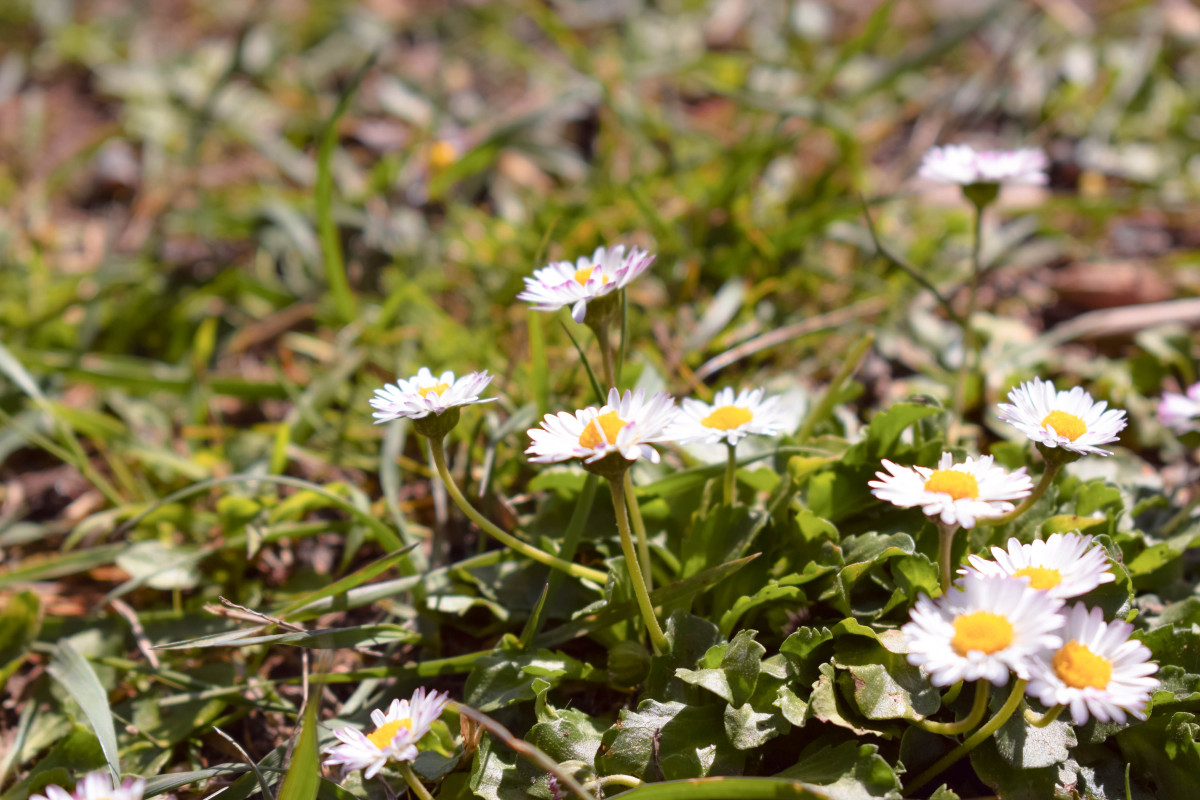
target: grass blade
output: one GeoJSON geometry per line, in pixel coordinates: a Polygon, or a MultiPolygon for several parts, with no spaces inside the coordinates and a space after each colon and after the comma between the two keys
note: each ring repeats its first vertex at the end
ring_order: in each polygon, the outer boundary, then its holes
{"type": "Polygon", "coordinates": [[[320,770],[317,731],[317,708],[320,695],[319,683],[309,694],[302,717],[300,734],[292,754],[292,758],[277,796],[277,800],[312,800],[316,798],[320,780],[320,770]]]}
{"type": "Polygon", "coordinates": [[[79,705],[88,719],[96,735],[115,782],[119,782],[121,776],[116,733],[107,693],[89,662],[65,639],[58,643],[47,670],[63,687],[79,705]]]}
{"type": "Polygon", "coordinates": [[[622,794],[622,798],[629,800],[758,800],[791,798],[809,800],[829,800],[834,796],[818,788],[800,782],[777,778],[757,777],[713,777],[645,784],[622,794]]]}

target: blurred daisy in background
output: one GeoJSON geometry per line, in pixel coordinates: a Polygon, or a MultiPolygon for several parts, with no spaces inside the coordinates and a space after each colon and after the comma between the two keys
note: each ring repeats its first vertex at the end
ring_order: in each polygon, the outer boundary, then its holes
{"type": "Polygon", "coordinates": [[[1200,429],[1200,381],[1189,387],[1184,394],[1169,392],[1164,392],[1157,408],[1157,414],[1160,424],[1172,430],[1177,434],[1181,435],[1194,430],[1200,429]]]}
{"type": "Polygon", "coordinates": [[[535,310],[554,311],[570,305],[572,318],[579,323],[584,323],[588,303],[622,289],[647,269],[654,260],[654,255],[633,246],[627,254],[625,246],[619,245],[610,248],[598,247],[591,257],[581,256],[575,262],[565,261],[552,262],[525,279],[526,289],[518,295],[518,299],[529,302],[535,310]]]}
{"type": "Polygon", "coordinates": [[[486,371],[474,372],[457,379],[452,371],[446,371],[436,378],[427,367],[421,367],[417,375],[407,380],[400,380],[375,391],[375,396],[368,402],[376,410],[373,414],[377,424],[401,418],[421,419],[431,414],[440,414],[449,409],[470,404],[490,402],[496,398],[480,398],[479,395],[493,379],[486,371]]]}
{"type": "Polygon", "coordinates": [[[606,405],[599,407],[589,407],[572,413],[566,412],[545,415],[540,427],[527,431],[532,443],[525,451],[534,463],[550,463],[578,458],[591,465],[611,454],[618,454],[630,463],[644,457],[657,464],[661,456],[649,443],[668,441],[673,439],[668,430],[678,411],[671,396],[659,391],[647,399],[643,390],[620,392],[614,388],[609,393],[606,405]]]}
{"type": "Polygon", "coordinates": [[[57,785],[49,785],[44,788],[45,794],[32,794],[28,800],[142,800],[146,782],[142,779],[127,779],[119,785],[114,784],[108,770],[98,770],[87,773],[76,785],[73,793],[68,791],[57,785]]]}
{"type": "Polygon", "coordinates": [[[722,441],[735,447],[739,440],[750,435],[777,436],[785,426],[785,414],[778,396],[764,398],[764,389],[743,390],[735,396],[734,389],[726,387],[717,393],[711,404],[689,398],[682,400],[682,407],[672,427],[673,437],[684,443],[716,444],[722,441]]]}
{"type": "Polygon", "coordinates": [[[920,178],[943,183],[950,183],[964,186],[1003,183],[1045,185],[1048,181],[1047,171],[1048,159],[1041,149],[1025,148],[1014,150],[976,150],[968,145],[957,145],[935,146],[925,153],[918,174],[920,178]]]}

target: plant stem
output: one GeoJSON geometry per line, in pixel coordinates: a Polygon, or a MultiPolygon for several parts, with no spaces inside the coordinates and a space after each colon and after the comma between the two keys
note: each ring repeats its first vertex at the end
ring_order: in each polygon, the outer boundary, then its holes
{"type": "Polygon", "coordinates": [[[957,375],[952,403],[952,427],[947,441],[951,444],[956,442],[963,426],[966,404],[967,386],[976,358],[977,343],[972,318],[976,308],[978,291],[982,271],[981,266],[981,245],[982,239],[983,205],[975,204],[974,232],[971,265],[971,275],[968,285],[967,305],[965,313],[961,319],[963,350],[961,361],[957,375]]]}
{"type": "Polygon", "coordinates": [[[622,550],[637,602],[640,609],[655,652],[662,653],[668,649],[668,644],[656,618],[633,544],[626,508],[626,501],[623,481],[609,478],[609,482],[622,550]]]}
{"type": "Polygon", "coordinates": [[[954,536],[958,529],[958,524],[948,525],[939,521],[937,525],[939,532],[939,562],[941,586],[944,595],[951,586],[953,578],[952,561],[952,550],[954,536]]]}
{"type": "Polygon", "coordinates": [[[945,723],[930,722],[926,721],[912,723],[931,733],[950,736],[961,734],[975,727],[982,719],[986,711],[989,695],[990,683],[985,680],[978,680],[976,684],[976,691],[972,707],[967,717],[960,721],[945,723]]]}
{"type": "Polygon", "coordinates": [[[964,684],[963,680],[959,680],[950,688],[942,698],[941,701],[944,706],[954,702],[960,694],[964,684]]]}
{"type": "Polygon", "coordinates": [[[977,747],[996,732],[1010,718],[1022,699],[1027,681],[1017,679],[1007,700],[1001,708],[987,723],[958,746],[921,773],[901,791],[903,795],[908,796],[977,747]]]}
{"type": "Polygon", "coordinates": [[[736,446],[727,441],[727,458],[726,469],[724,475],[724,501],[726,506],[733,506],[737,504],[736,487],[736,471],[737,467],[736,456],[736,446]]]}
{"type": "Polygon", "coordinates": [[[649,593],[653,588],[653,582],[648,541],[644,520],[640,511],[640,507],[633,484],[630,470],[626,470],[623,479],[623,487],[634,534],[637,544],[639,562],[643,579],[649,593]]]}
{"type": "Polygon", "coordinates": [[[981,525],[998,526],[1011,522],[1019,517],[1041,498],[1052,483],[1062,464],[1054,461],[1047,461],[1046,466],[1041,478],[1031,494],[1019,505],[1011,511],[997,517],[980,517],[976,522],[981,525]]]}
{"type": "Polygon", "coordinates": [[[1060,704],[1055,706],[1039,717],[1036,713],[1027,708],[1024,715],[1027,722],[1034,727],[1039,728],[1043,728],[1055,721],[1066,706],[1060,704]]]}
{"type": "Polygon", "coordinates": [[[593,328],[593,330],[601,356],[603,378],[605,382],[605,388],[615,387],[614,366],[614,357],[612,345],[607,328],[597,327],[593,328]]]}
{"type": "Polygon", "coordinates": [[[875,340],[874,333],[867,333],[847,354],[839,371],[828,384],[820,400],[810,408],[793,438],[796,444],[804,444],[810,437],[815,426],[828,415],[836,403],[843,385],[853,374],[875,340]]]}
{"type": "Polygon", "coordinates": [[[408,762],[402,761],[398,763],[398,768],[402,776],[415,795],[422,800],[433,800],[433,797],[425,787],[408,762]]]}
{"type": "Polygon", "coordinates": [[[430,448],[435,467],[448,493],[456,504],[466,515],[473,522],[487,533],[519,553],[549,567],[561,570],[575,577],[585,579],[603,586],[607,579],[607,573],[560,559],[525,542],[504,531],[482,515],[468,502],[455,482],[447,466],[443,438],[430,438],[430,448]]]}

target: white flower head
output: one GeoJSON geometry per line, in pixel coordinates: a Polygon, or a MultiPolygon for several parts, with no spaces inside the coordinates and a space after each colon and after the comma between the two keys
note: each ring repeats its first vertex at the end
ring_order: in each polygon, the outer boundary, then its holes
{"type": "Polygon", "coordinates": [[[1058,447],[1074,453],[1106,456],[1112,454],[1098,446],[1118,440],[1118,433],[1126,427],[1125,411],[1118,409],[1107,409],[1107,402],[1095,402],[1090,394],[1079,386],[1067,391],[1056,391],[1052,383],[1035,378],[1008,392],[1008,398],[1012,404],[999,404],[999,418],[1014,426],[1034,442],[1050,448],[1058,447]]]}
{"type": "Polygon", "coordinates": [[[51,785],[45,786],[45,794],[32,794],[29,800],[142,800],[146,782],[142,779],[126,779],[119,785],[114,784],[108,770],[96,770],[86,774],[76,785],[73,794],[59,786],[51,785]]]}
{"type": "Polygon", "coordinates": [[[1124,621],[1105,622],[1102,609],[1097,607],[1090,610],[1082,603],[1077,603],[1064,613],[1065,623],[1060,632],[1064,644],[1042,654],[1035,662],[1027,692],[1049,707],[1057,705],[1069,706],[1073,720],[1078,725],[1084,724],[1090,715],[1103,722],[1114,721],[1124,724],[1127,712],[1139,719],[1145,720],[1144,707],[1161,682],[1151,676],[1157,671],[1158,665],[1150,661],[1151,653],[1145,645],[1129,638],[1134,628],[1124,621]]]}
{"type": "Polygon", "coordinates": [[[1045,185],[1048,181],[1046,170],[1049,164],[1045,153],[1039,149],[1025,148],[1014,150],[989,150],[977,151],[969,145],[959,145],[934,146],[925,153],[918,174],[923,179],[966,186],[981,184],[998,184],[1003,183],[1045,185]]]}
{"type": "Polygon", "coordinates": [[[436,692],[428,693],[422,686],[414,692],[411,699],[394,699],[385,713],[377,709],[372,711],[371,718],[376,730],[366,734],[357,728],[346,727],[333,731],[340,743],[327,748],[325,752],[330,757],[323,763],[328,766],[341,766],[344,772],[364,769],[364,777],[369,779],[375,776],[388,761],[413,761],[418,755],[416,743],[428,733],[433,723],[440,717],[449,701],[449,694],[436,692]]]}
{"type": "Polygon", "coordinates": [[[480,398],[479,395],[493,379],[486,370],[472,373],[456,379],[453,372],[447,371],[436,377],[427,367],[421,367],[417,375],[407,380],[401,380],[377,390],[369,404],[376,410],[373,414],[377,425],[400,418],[421,419],[433,414],[440,414],[451,408],[478,403],[492,402],[495,398],[480,398]]]}
{"type": "Polygon", "coordinates": [[[565,261],[552,262],[525,279],[526,289],[518,295],[518,299],[529,302],[535,310],[554,311],[570,305],[572,318],[579,323],[584,322],[588,302],[623,288],[648,268],[655,256],[634,246],[626,255],[625,245],[597,248],[591,257],[581,256],[575,262],[565,261]]]}
{"type": "Polygon", "coordinates": [[[1023,467],[1011,473],[993,465],[993,456],[968,458],[961,464],[954,464],[953,454],[943,453],[936,469],[901,466],[885,459],[882,463],[888,472],[876,472],[876,480],[868,482],[875,497],[900,507],[921,507],[926,515],[938,517],[943,524],[973,528],[977,519],[1002,515],[1015,507],[1011,501],[1024,498],[1032,492],[1032,482],[1023,467]]]}
{"type": "Polygon", "coordinates": [[[971,681],[983,679],[997,685],[1006,684],[1010,670],[1026,680],[1035,657],[1046,648],[1058,648],[1062,642],[1056,632],[1063,622],[1058,612],[1063,602],[1035,590],[1023,582],[1001,577],[971,575],[962,579],[937,601],[921,595],[913,609],[910,622],[901,627],[909,648],[908,660],[928,673],[934,686],[948,686],[960,680],[971,681]]]}
{"type": "Polygon", "coordinates": [[[659,391],[646,400],[643,390],[621,394],[614,388],[609,391],[606,405],[599,407],[590,407],[571,413],[546,414],[540,427],[528,430],[531,443],[526,452],[534,463],[553,463],[578,458],[591,465],[614,452],[631,462],[644,457],[657,464],[660,456],[650,443],[673,440],[667,430],[678,411],[671,396],[659,391]]]}
{"type": "Polygon", "coordinates": [[[1157,408],[1157,414],[1159,423],[1180,435],[1190,431],[1200,429],[1200,381],[1189,387],[1184,394],[1164,392],[1157,408]]]}
{"type": "Polygon", "coordinates": [[[1054,597],[1064,599],[1083,595],[1101,585],[1115,580],[1115,575],[1110,571],[1108,556],[1101,545],[1092,545],[1093,537],[1070,533],[1054,533],[1047,539],[1024,544],[1014,537],[1009,540],[1007,550],[997,546],[991,548],[994,561],[975,555],[968,556],[971,567],[958,570],[963,576],[974,571],[984,575],[995,575],[1027,580],[1033,589],[1044,591],[1054,597]]]}
{"type": "Polygon", "coordinates": [[[741,438],[751,435],[774,436],[779,434],[785,423],[785,414],[778,396],[764,398],[764,389],[744,390],[735,395],[733,389],[727,387],[717,393],[711,404],[689,398],[683,400],[681,409],[672,427],[673,437],[684,443],[700,442],[712,445],[723,441],[735,446],[741,438]]]}

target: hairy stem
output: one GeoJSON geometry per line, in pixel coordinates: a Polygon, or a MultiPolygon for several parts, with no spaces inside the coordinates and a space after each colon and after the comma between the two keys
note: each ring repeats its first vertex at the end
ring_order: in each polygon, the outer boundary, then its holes
{"type": "Polygon", "coordinates": [[[939,566],[942,591],[944,595],[951,586],[953,578],[952,551],[954,536],[958,529],[958,524],[948,525],[939,521],[937,526],[939,531],[939,566]]]}
{"type": "Polygon", "coordinates": [[[1039,717],[1036,713],[1027,708],[1024,715],[1027,722],[1034,727],[1038,728],[1042,728],[1047,726],[1056,720],[1065,708],[1065,706],[1060,704],[1053,707],[1044,714],[1039,717]]]}
{"type": "Polygon", "coordinates": [[[653,582],[647,534],[644,521],[632,482],[631,471],[626,469],[623,479],[623,487],[625,492],[627,505],[637,546],[639,562],[643,578],[648,592],[653,590],[653,582]]]}
{"type": "Polygon", "coordinates": [[[408,762],[398,762],[398,768],[402,776],[415,795],[422,800],[433,800],[433,797],[425,787],[408,762]]]}
{"type": "Polygon", "coordinates": [[[736,471],[737,467],[736,456],[736,446],[727,441],[727,461],[724,476],[724,501],[725,505],[730,506],[736,505],[737,500],[736,493],[736,471]]]}
{"type": "Polygon", "coordinates": [[[1003,515],[992,517],[982,517],[977,520],[979,525],[998,526],[1011,522],[1019,517],[1037,502],[1045,493],[1053,481],[1062,464],[1054,461],[1047,461],[1046,466],[1041,478],[1031,494],[1019,505],[1011,511],[1003,515]]]}
{"type": "Polygon", "coordinates": [[[669,648],[664,634],[655,616],[633,543],[626,507],[624,484],[622,480],[609,479],[609,482],[622,550],[637,602],[654,649],[656,653],[663,653],[669,648]]]}
{"type": "Polygon", "coordinates": [[[960,721],[946,723],[928,722],[930,721],[913,722],[913,724],[929,732],[942,735],[952,736],[962,734],[978,725],[986,712],[989,695],[990,683],[985,680],[978,680],[976,684],[976,692],[971,710],[968,716],[960,721]]]}
{"type": "Polygon", "coordinates": [[[982,272],[981,257],[983,206],[976,205],[971,265],[971,277],[968,284],[967,305],[965,313],[961,319],[963,350],[962,357],[956,379],[952,403],[952,427],[947,441],[952,444],[959,438],[964,422],[968,382],[976,361],[978,346],[972,320],[976,308],[979,284],[982,272]]]}

